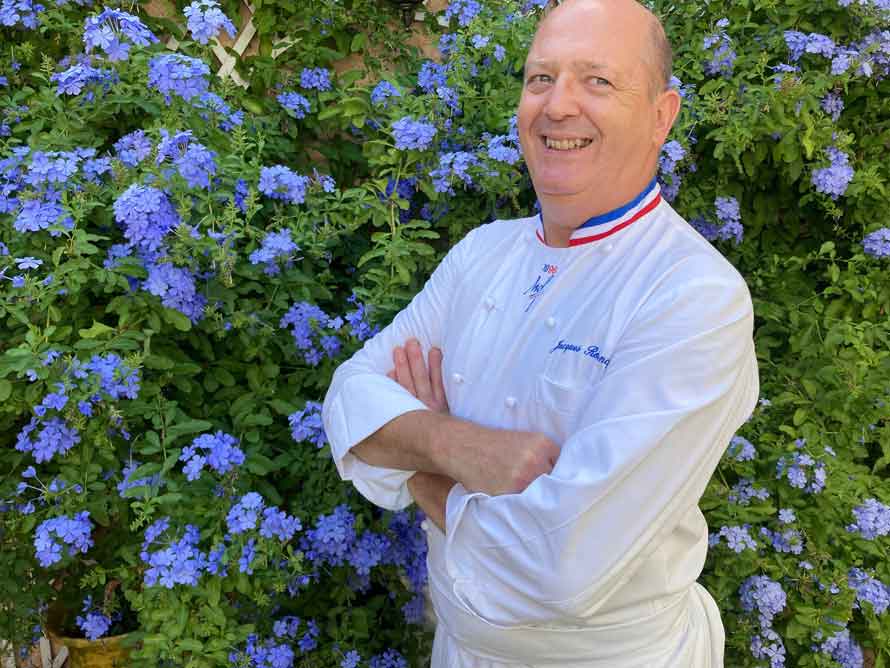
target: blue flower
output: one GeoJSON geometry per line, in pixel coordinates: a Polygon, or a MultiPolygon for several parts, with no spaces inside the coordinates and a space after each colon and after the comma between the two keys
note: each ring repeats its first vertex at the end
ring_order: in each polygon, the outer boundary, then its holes
{"type": "Polygon", "coordinates": [[[308,441],[320,448],[327,444],[327,440],[321,416],[322,405],[318,402],[312,401],[307,401],[303,410],[291,414],[288,419],[291,427],[292,438],[297,442],[308,441]]]}
{"type": "Polygon", "coordinates": [[[79,552],[84,554],[94,545],[90,535],[92,528],[89,511],[83,511],[71,517],[63,516],[47,519],[37,526],[35,531],[34,544],[36,552],[36,558],[42,567],[47,567],[61,560],[63,545],[67,545],[69,555],[73,555],[79,552]]]}
{"type": "Polygon", "coordinates": [[[207,44],[211,38],[215,38],[221,30],[225,30],[232,39],[236,33],[236,28],[230,19],[224,14],[216,0],[195,0],[182,11],[188,20],[187,25],[188,29],[196,41],[202,44],[207,44]]]}
{"type": "Polygon", "coordinates": [[[309,178],[298,174],[283,165],[277,165],[270,167],[262,167],[258,187],[260,192],[274,199],[279,199],[294,204],[299,204],[305,201],[306,188],[309,184],[309,178]]]}
{"type": "Polygon", "coordinates": [[[249,574],[247,575],[253,574],[253,570],[251,567],[251,563],[255,557],[255,547],[256,543],[255,539],[249,539],[243,547],[239,560],[239,572],[249,574]]]}
{"type": "Polygon", "coordinates": [[[398,89],[389,82],[384,80],[378,83],[373,90],[370,97],[372,104],[376,106],[383,106],[385,109],[388,104],[388,98],[393,97],[400,97],[401,95],[398,89]]]}
{"type": "Polygon", "coordinates": [[[277,96],[277,100],[285,109],[291,113],[298,119],[303,119],[311,110],[311,105],[308,99],[296,92],[283,92],[277,96]]]}
{"type": "Polygon", "coordinates": [[[23,270],[36,269],[40,267],[43,263],[43,261],[33,257],[27,256],[28,257],[18,258],[14,260],[19,270],[23,270]]]}
{"type": "Polygon", "coordinates": [[[843,98],[838,94],[829,91],[821,101],[821,107],[835,122],[839,119],[844,107],[843,98]]]}
{"type": "Polygon", "coordinates": [[[305,68],[301,71],[300,78],[300,86],[305,89],[312,89],[320,91],[326,91],[331,90],[332,86],[330,79],[330,75],[329,71],[323,68],[305,68]]]}
{"type": "Polygon", "coordinates": [[[264,265],[264,274],[275,275],[280,273],[280,264],[284,263],[287,268],[291,266],[294,253],[300,250],[299,246],[292,240],[290,229],[286,229],[268,233],[263,240],[260,248],[252,252],[249,257],[250,263],[256,265],[260,264],[264,265]]]}
{"type": "Polygon", "coordinates": [[[125,238],[139,250],[152,254],[160,250],[165,236],[179,224],[180,220],[178,214],[166,194],[154,187],[144,186],[134,183],[123,194],[118,197],[113,206],[116,221],[123,227],[125,238]]]}
{"type": "Polygon", "coordinates": [[[105,91],[116,81],[116,75],[112,70],[96,68],[86,64],[76,64],[61,72],[53,74],[49,80],[57,84],[57,95],[80,95],[84,89],[99,86],[105,91]]]}
{"type": "Polygon", "coordinates": [[[846,527],[848,532],[856,532],[869,541],[877,538],[890,535],[890,507],[874,498],[869,498],[852,510],[856,521],[846,527]]]}
{"type": "Polygon", "coordinates": [[[249,492],[243,496],[238,502],[234,504],[227,515],[226,521],[229,531],[234,534],[239,534],[252,529],[256,528],[260,513],[265,505],[262,497],[257,492],[249,492]]]}
{"type": "Polygon", "coordinates": [[[207,300],[202,294],[198,293],[195,283],[195,278],[189,270],[166,263],[151,263],[147,265],[148,275],[142,285],[145,290],[161,298],[162,305],[179,311],[189,318],[190,322],[197,323],[202,319],[207,300]]]}
{"type": "Polygon", "coordinates": [[[96,49],[104,51],[110,60],[127,60],[130,46],[125,40],[139,46],[145,46],[159,41],[157,37],[135,16],[124,11],[106,8],[97,16],[89,17],[85,20],[83,39],[87,54],[96,49]]]}
{"type": "Polygon", "coordinates": [[[372,657],[369,664],[370,668],[407,668],[407,662],[403,656],[397,651],[393,649],[388,649],[382,654],[372,657]]]}
{"type": "Polygon", "coordinates": [[[844,668],[862,668],[864,664],[864,658],[862,650],[852,637],[848,628],[844,628],[821,644],[819,650],[823,653],[829,655],[844,668]]]}
{"type": "Polygon", "coordinates": [[[152,141],[146,136],[144,131],[140,129],[123,136],[114,145],[115,152],[119,160],[129,167],[137,167],[143,160],[149,156],[152,150],[152,141]]]}
{"type": "Polygon", "coordinates": [[[445,11],[445,19],[450,20],[456,18],[460,27],[466,27],[480,14],[483,8],[480,2],[476,0],[451,0],[445,11]]]}
{"type": "Polygon", "coordinates": [[[153,57],[149,63],[149,86],[162,93],[167,104],[171,103],[171,93],[188,101],[207,93],[209,84],[206,77],[210,74],[210,69],[203,61],[179,54],[164,54],[153,57]]]}
{"type": "Polygon", "coordinates": [[[355,531],[355,518],[346,505],[340,505],[329,515],[320,515],[314,529],[305,532],[301,541],[301,549],[307,558],[313,562],[335,566],[342,565],[351,551],[356,538],[355,531]]]}
{"type": "Polygon", "coordinates": [[[727,548],[738,554],[747,549],[756,550],[758,545],[750,535],[748,524],[740,526],[723,526],[718,533],[712,533],[709,537],[709,545],[714,546],[719,544],[721,538],[726,539],[727,548]]]}
{"type": "Polygon", "coordinates": [[[787,602],[787,596],[780,584],[766,576],[751,576],[744,581],[739,590],[742,607],[747,613],[757,610],[761,628],[765,629],[771,626],[773,618],[784,610],[787,602]]]}
{"type": "Polygon", "coordinates": [[[437,132],[435,126],[429,123],[422,121],[415,121],[410,117],[406,116],[396,121],[392,124],[392,130],[395,141],[396,148],[400,150],[413,149],[423,150],[429,147],[433,140],[437,132]]]}
{"type": "Polygon", "coordinates": [[[848,586],[856,592],[856,600],[858,604],[869,603],[872,607],[875,614],[880,615],[887,611],[890,606],[890,587],[859,568],[853,567],[848,574],[848,586]]]}
{"type": "Polygon", "coordinates": [[[447,73],[448,69],[446,65],[442,65],[429,60],[427,60],[422,65],[418,75],[418,85],[427,93],[435,91],[439,87],[447,85],[447,73]]]}
{"type": "Polygon", "coordinates": [[[357,668],[361,660],[361,655],[355,650],[351,650],[345,654],[341,662],[340,668],[357,668]]]}
{"type": "Polygon", "coordinates": [[[290,540],[296,532],[302,529],[299,519],[289,515],[279,509],[270,507],[263,510],[263,520],[260,527],[260,535],[266,538],[276,537],[283,542],[290,540]]]}
{"type": "MultiPolygon", "coordinates": [[[[154,552],[148,552],[148,548],[161,533],[157,528],[153,529],[152,540],[148,540],[150,531],[146,530],[146,538],[140,556],[149,567],[144,572],[144,584],[148,587],[160,585],[171,590],[177,583],[196,587],[203,571],[206,570],[207,558],[197,547],[200,539],[200,531],[193,525],[187,525],[182,537],[178,540],[169,543],[166,547],[154,552]]],[[[170,526],[166,522],[160,526],[164,532],[170,526]]]]}
{"type": "Polygon", "coordinates": [[[111,619],[100,611],[90,610],[91,604],[91,599],[89,596],[86,602],[85,600],[84,609],[85,615],[76,617],[76,623],[88,640],[97,640],[107,633],[111,625],[111,619]]]}
{"type": "Polygon", "coordinates": [[[883,258],[890,257],[890,228],[883,227],[865,236],[862,241],[863,248],[865,253],[877,258],[883,258]]]}

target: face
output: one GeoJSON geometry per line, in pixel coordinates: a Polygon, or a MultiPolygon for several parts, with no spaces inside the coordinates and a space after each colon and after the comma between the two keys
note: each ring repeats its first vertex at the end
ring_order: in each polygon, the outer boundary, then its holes
{"type": "Polygon", "coordinates": [[[525,81],[518,111],[518,125],[521,143],[537,195],[545,206],[554,200],[588,202],[593,206],[605,205],[601,212],[621,205],[639,194],[653,175],[659,152],[677,110],[666,120],[663,95],[653,96],[653,70],[645,56],[649,53],[649,18],[635,2],[570,2],[551,12],[540,27],[526,61],[525,81]]]}

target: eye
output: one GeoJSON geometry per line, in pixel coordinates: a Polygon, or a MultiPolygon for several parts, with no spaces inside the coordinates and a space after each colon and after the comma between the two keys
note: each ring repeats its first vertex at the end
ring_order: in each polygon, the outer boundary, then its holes
{"type": "Polygon", "coordinates": [[[551,76],[547,74],[535,74],[528,77],[526,81],[527,85],[540,84],[550,84],[553,80],[551,76]]]}
{"type": "Polygon", "coordinates": [[[596,76],[592,76],[589,80],[596,86],[610,86],[612,85],[610,81],[602,77],[596,76]]]}

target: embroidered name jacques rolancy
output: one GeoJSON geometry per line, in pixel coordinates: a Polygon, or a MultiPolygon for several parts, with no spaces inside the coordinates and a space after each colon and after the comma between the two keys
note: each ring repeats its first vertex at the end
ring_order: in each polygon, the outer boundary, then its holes
{"type": "Polygon", "coordinates": [[[526,290],[522,294],[528,297],[528,302],[523,312],[528,312],[534,304],[537,299],[548,285],[554,280],[558,271],[558,266],[550,264],[544,264],[541,270],[531,287],[526,290]]]}
{"type": "Polygon", "coordinates": [[[558,351],[567,352],[580,353],[593,359],[605,367],[609,367],[610,358],[606,358],[601,352],[599,347],[594,345],[588,346],[584,348],[580,345],[567,342],[561,339],[558,344],[549,352],[552,353],[558,351]]]}

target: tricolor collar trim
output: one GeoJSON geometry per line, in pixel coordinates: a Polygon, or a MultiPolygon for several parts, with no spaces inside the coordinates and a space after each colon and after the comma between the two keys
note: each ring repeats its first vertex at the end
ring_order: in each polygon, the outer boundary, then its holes
{"type": "MultiPolygon", "coordinates": [[[[604,214],[593,217],[577,228],[570,237],[569,247],[576,246],[600,240],[612,235],[644,217],[656,208],[661,201],[660,186],[654,178],[642,193],[627,204],[604,214]]],[[[539,214],[536,235],[541,242],[546,244],[545,239],[542,214],[539,214]]]]}

